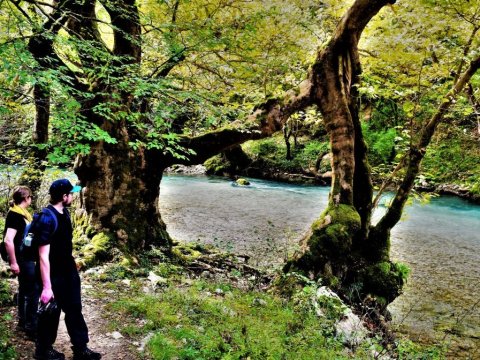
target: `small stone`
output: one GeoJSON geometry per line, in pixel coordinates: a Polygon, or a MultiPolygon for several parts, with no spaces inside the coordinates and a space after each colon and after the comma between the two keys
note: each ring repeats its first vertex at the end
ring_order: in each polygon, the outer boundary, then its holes
{"type": "Polygon", "coordinates": [[[193,282],[192,279],[186,278],[182,280],[183,284],[188,285],[192,285],[193,282]]]}
{"type": "Polygon", "coordinates": [[[259,298],[255,298],[252,303],[253,306],[262,306],[262,307],[267,305],[267,302],[264,300],[259,298]]]}
{"type": "Polygon", "coordinates": [[[164,278],[155,274],[154,272],[150,271],[149,274],[148,278],[151,282],[152,287],[154,288],[158,285],[160,284],[161,285],[167,284],[167,279],[164,278]]]}
{"type": "Polygon", "coordinates": [[[126,285],[129,286],[130,286],[131,282],[131,280],[129,279],[123,279],[121,282],[126,285]]]}
{"type": "Polygon", "coordinates": [[[146,345],[154,335],[154,333],[149,333],[148,335],[141,340],[141,344],[140,345],[137,349],[139,350],[137,351],[143,352],[145,348],[146,345]]]}
{"type": "Polygon", "coordinates": [[[360,318],[356,315],[349,309],[345,315],[343,319],[335,324],[336,336],[346,345],[353,348],[358,346],[367,339],[368,331],[360,318]]]}
{"type": "Polygon", "coordinates": [[[219,295],[223,295],[224,293],[224,291],[222,289],[218,288],[216,289],[215,290],[215,294],[219,295]]]}
{"type": "Polygon", "coordinates": [[[109,335],[116,340],[123,338],[123,336],[120,332],[116,331],[114,332],[113,332],[109,335]]]}

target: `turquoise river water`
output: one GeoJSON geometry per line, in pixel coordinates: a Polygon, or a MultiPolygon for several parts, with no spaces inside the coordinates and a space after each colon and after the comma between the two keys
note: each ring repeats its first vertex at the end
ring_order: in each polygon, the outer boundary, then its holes
{"type": "MultiPolygon", "coordinates": [[[[438,197],[425,206],[415,203],[407,207],[402,220],[393,230],[391,255],[393,259],[408,264],[412,271],[405,292],[390,305],[394,323],[400,332],[406,332],[411,338],[429,343],[442,342],[448,346],[450,358],[480,358],[480,207],[454,197],[438,197]]],[[[171,235],[180,240],[213,244],[225,250],[251,255],[250,264],[262,267],[278,266],[297,246],[299,240],[322,211],[327,203],[329,188],[323,187],[294,185],[251,179],[251,186],[241,187],[223,178],[175,176],[164,176],[161,186],[160,200],[163,218],[171,235]]],[[[374,216],[378,218],[384,210],[381,206],[374,216]]]]}

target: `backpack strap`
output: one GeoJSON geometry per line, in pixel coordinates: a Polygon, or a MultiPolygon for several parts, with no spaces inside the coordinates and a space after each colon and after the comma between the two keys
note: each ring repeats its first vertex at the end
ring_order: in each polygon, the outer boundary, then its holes
{"type": "Polygon", "coordinates": [[[52,236],[55,233],[58,227],[58,220],[55,214],[52,210],[47,207],[46,207],[44,208],[43,208],[42,212],[45,211],[47,212],[45,213],[49,213],[49,214],[53,220],[54,224],[54,229],[52,233],[52,236]]]}

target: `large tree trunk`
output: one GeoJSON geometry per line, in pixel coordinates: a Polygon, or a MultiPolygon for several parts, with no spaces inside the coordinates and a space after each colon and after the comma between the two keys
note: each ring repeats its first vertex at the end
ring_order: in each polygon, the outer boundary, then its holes
{"type": "Polygon", "coordinates": [[[85,187],[84,194],[84,205],[88,213],[92,215],[92,220],[98,228],[112,233],[118,241],[118,247],[131,253],[141,251],[149,248],[153,245],[167,249],[171,247],[171,241],[160,215],[159,202],[160,183],[164,167],[158,165],[160,159],[152,159],[155,155],[142,149],[134,150],[123,144],[110,145],[102,142],[94,145],[87,156],[79,157],[75,165],[75,171],[81,183],[85,187]]]}
{"type": "MultiPolygon", "coordinates": [[[[362,296],[368,293],[384,297],[389,302],[399,294],[403,280],[390,260],[377,256],[371,256],[368,251],[373,189],[367,157],[367,149],[362,135],[358,111],[357,87],[361,70],[357,45],[362,32],[370,20],[384,6],[395,1],[379,1],[357,0],[341,20],[334,35],[324,50],[320,52],[310,74],[315,101],[322,113],[330,139],[333,172],[332,185],[327,208],[312,226],[310,231],[302,241],[302,251],[286,264],[285,271],[302,271],[315,278],[320,277],[330,285],[346,293],[351,286],[357,286],[358,293],[362,296]],[[378,267],[384,269],[382,276],[370,281],[378,267]],[[363,288],[356,285],[363,284],[363,288]]],[[[388,248],[388,238],[384,238],[375,245],[382,249],[388,248]]]]}
{"type": "Polygon", "coordinates": [[[429,143],[437,126],[459,93],[480,67],[480,56],[473,60],[466,71],[459,76],[451,90],[445,97],[437,112],[420,131],[418,143],[410,149],[405,176],[388,210],[376,226],[371,226],[372,200],[373,190],[368,162],[366,157],[367,151],[362,135],[358,113],[356,86],[359,82],[360,66],[357,47],[359,38],[364,26],[388,1],[357,0],[343,18],[329,44],[319,55],[311,73],[312,91],[323,115],[331,139],[333,179],[329,202],[326,210],[312,226],[310,231],[302,242],[303,251],[286,264],[286,270],[300,270],[314,277],[320,277],[346,294],[353,286],[360,297],[370,295],[384,299],[380,302],[385,306],[401,293],[406,275],[405,270],[401,265],[391,262],[389,254],[391,229],[398,223],[429,143]]]}
{"type": "Polygon", "coordinates": [[[36,145],[29,155],[28,162],[20,178],[20,182],[30,188],[33,194],[36,194],[40,187],[43,179],[43,175],[46,168],[46,164],[47,152],[46,148],[40,146],[48,143],[48,130],[50,118],[50,93],[47,85],[37,82],[34,86],[33,92],[36,112],[34,123],[32,138],[34,144],[36,145]]]}

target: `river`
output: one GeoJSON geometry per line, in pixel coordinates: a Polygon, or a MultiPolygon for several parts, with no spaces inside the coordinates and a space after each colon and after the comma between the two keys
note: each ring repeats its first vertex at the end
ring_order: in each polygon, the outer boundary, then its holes
{"type": "MultiPolygon", "coordinates": [[[[394,323],[399,332],[405,332],[412,338],[426,343],[443,342],[449,347],[449,358],[480,358],[480,207],[454,197],[438,197],[425,206],[415,202],[407,207],[401,222],[393,229],[391,255],[394,260],[408,264],[412,271],[404,293],[390,305],[394,323]]],[[[297,246],[299,240],[326,206],[329,188],[313,186],[294,185],[254,179],[249,179],[252,185],[244,188],[222,178],[169,175],[163,178],[160,196],[163,218],[171,235],[179,240],[213,244],[222,249],[251,256],[250,264],[262,267],[279,266],[283,261],[297,246]]],[[[378,218],[384,209],[380,208],[374,216],[378,218]]]]}

